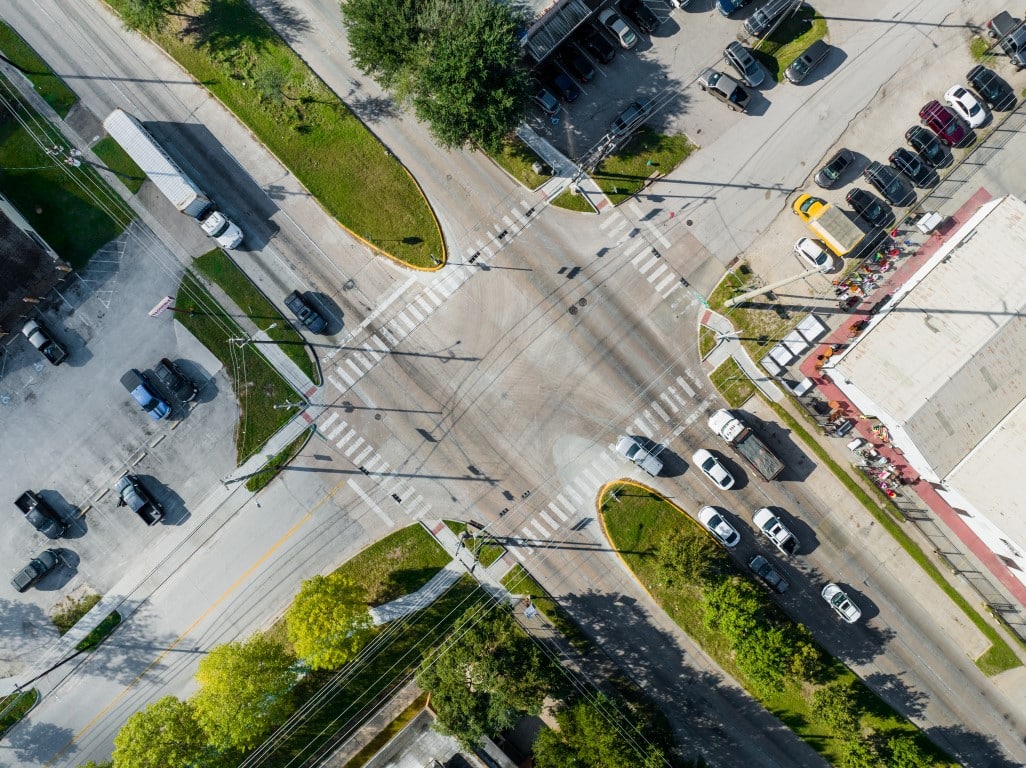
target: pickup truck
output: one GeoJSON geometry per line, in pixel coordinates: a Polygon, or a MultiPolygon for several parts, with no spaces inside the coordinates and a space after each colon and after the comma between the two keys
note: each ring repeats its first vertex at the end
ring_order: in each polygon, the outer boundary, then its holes
{"type": "Polygon", "coordinates": [[[149,493],[136,476],[126,474],[119,479],[115,486],[115,491],[118,495],[118,506],[126,506],[136,514],[149,526],[155,525],[163,520],[165,514],[162,505],[149,493]]]}
{"type": "Polygon", "coordinates": [[[634,463],[650,475],[654,477],[660,475],[664,465],[657,455],[647,450],[639,439],[631,436],[619,436],[615,448],[618,453],[634,463]]]}
{"type": "Polygon", "coordinates": [[[11,583],[18,593],[23,593],[48,573],[53,570],[62,562],[61,551],[56,549],[49,549],[42,552],[34,558],[20,571],[12,578],[11,583]]]}
{"type": "Polygon", "coordinates": [[[773,480],[782,472],[784,465],[760,439],[737,417],[729,410],[722,409],[714,412],[708,420],[709,427],[735,449],[764,480],[773,480]]]}
{"type": "Polygon", "coordinates": [[[49,362],[56,366],[65,360],[67,356],[67,351],[61,344],[57,342],[46,328],[39,321],[30,319],[23,325],[22,332],[33,346],[45,356],[49,362]]]}
{"type": "Polygon", "coordinates": [[[35,529],[50,539],[58,539],[67,529],[67,525],[54,509],[43,499],[29,489],[19,496],[14,502],[25,518],[35,529]]]}
{"type": "Polygon", "coordinates": [[[770,540],[779,551],[786,555],[793,555],[799,548],[798,540],[779,520],[768,508],[760,508],[753,514],[753,521],[757,529],[770,540]]]}
{"type": "Polygon", "coordinates": [[[142,409],[154,420],[159,420],[167,417],[170,413],[170,406],[163,398],[158,395],[153,387],[137,369],[131,369],[120,378],[122,383],[142,409]]]}

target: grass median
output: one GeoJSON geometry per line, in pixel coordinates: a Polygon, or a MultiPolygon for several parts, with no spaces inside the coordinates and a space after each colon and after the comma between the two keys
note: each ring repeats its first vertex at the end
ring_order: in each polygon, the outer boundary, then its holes
{"type": "MultiPolygon", "coordinates": [[[[709,624],[707,602],[713,586],[668,578],[657,556],[661,543],[675,532],[684,529],[697,535],[707,535],[689,515],[656,493],[633,484],[623,483],[608,487],[602,497],[599,511],[608,539],[634,575],[673,621],[758,701],[829,762],[836,765],[847,764],[853,740],[887,744],[891,738],[912,741],[925,760],[917,765],[954,766],[924,735],[863,685],[849,669],[829,656],[811,641],[806,631],[783,614],[772,601],[764,597],[758,611],[761,620],[784,632],[794,632],[819,653],[824,660],[811,680],[789,668],[781,684],[770,687],[756,685],[732,649],[735,642],[724,627],[709,624]],[[814,705],[817,690],[836,686],[851,687],[854,721],[846,726],[827,722],[814,705]]],[[[715,569],[723,569],[725,578],[749,578],[718,546],[715,569]]],[[[866,765],[883,764],[879,760],[866,765]]]]}
{"type": "Polygon", "coordinates": [[[92,145],[91,150],[122,183],[133,194],[138,192],[145,180],[145,174],[112,137],[107,136],[92,145]]]}
{"type": "Polygon", "coordinates": [[[204,275],[219,286],[248,318],[265,331],[267,335],[296,366],[315,384],[320,384],[319,373],[306,341],[278,309],[221,248],[215,248],[195,259],[193,263],[204,275]]]}
{"type": "Polygon", "coordinates": [[[662,135],[644,125],[623,147],[613,154],[602,160],[591,176],[615,206],[637,194],[656,175],[662,176],[668,174],[687,158],[697,148],[683,135],[662,135]]]}
{"type": "Polygon", "coordinates": [[[754,56],[768,69],[771,76],[778,82],[784,81],[784,73],[788,66],[815,41],[826,37],[828,30],[826,21],[823,16],[807,4],[803,4],[798,10],[785,18],[773,32],[757,43],[753,51],[754,56]]]}
{"type": "MultiPolygon", "coordinates": [[[[434,268],[433,256],[443,260],[446,253],[437,221],[423,193],[405,168],[245,0],[198,1],[188,5],[190,13],[172,16],[169,29],[152,35],[152,39],[237,116],[273,154],[281,161],[340,224],[378,250],[416,268],[434,268]]],[[[128,0],[106,0],[115,11],[123,10],[128,0]]]]}
{"type": "Polygon", "coordinates": [[[62,118],[66,117],[71,108],[78,99],[75,93],[51,70],[47,64],[17,33],[14,29],[4,22],[0,20],[0,51],[32,84],[35,90],[54,110],[62,118]]]}
{"type": "Polygon", "coordinates": [[[192,273],[187,271],[183,276],[175,299],[176,319],[220,360],[232,383],[239,408],[239,421],[236,431],[237,460],[239,465],[252,455],[299,410],[297,406],[274,407],[297,401],[299,396],[258,351],[257,346],[251,343],[238,344],[231,339],[245,339],[249,337],[214,299],[203,285],[192,273]]]}
{"type": "Polygon", "coordinates": [[[0,697],[0,737],[4,736],[6,732],[26,716],[41,698],[39,692],[35,689],[28,690],[0,697]]]}

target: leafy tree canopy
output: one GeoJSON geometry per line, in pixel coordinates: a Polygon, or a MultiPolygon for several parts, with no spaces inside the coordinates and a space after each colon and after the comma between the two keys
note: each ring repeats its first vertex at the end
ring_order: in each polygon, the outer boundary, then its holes
{"type": "Polygon", "coordinates": [[[157,33],[167,29],[169,22],[169,17],[173,15],[180,15],[185,4],[185,0],[119,0],[118,9],[123,22],[127,28],[147,33],[157,33]]]}
{"type": "Polygon", "coordinates": [[[629,721],[621,715],[609,699],[599,696],[596,702],[579,701],[557,712],[558,732],[542,730],[533,745],[534,765],[538,768],[622,768],[627,765],[641,768],[662,768],[666,763],[665,755],[659,747],[648,743],[629,721]]]}
{"type": "Polygon", "coordinates": [[[656,551],[657,566],[664,581],[670,585],[703,585],[708,583],[723,570],[723,558],[722,551],[707,534],[690,526],[677,529],[661,540],[656,551]]]}
{"type": "Polygon", "coordinates": [[[298,656],[313,669],[334,669],[349,661],[366,641],[371,623],[363,590],[339,573],[326,576],[317,576],[303,582],[301,589],[286,616],[287,634],[298,656]]]}
{"type": "Polygon", "coordinates": [[[260,743],[266,734],[291,713],[293,705],[290,693],[297,679],[294,657],[281,645],[256,633],[247,641],[219,646],[200,662],[196,676],[201,688],[192,700],[195,708],[196,719],[206,734],[209,742],[218,749],[251,748],[260,743]]]}
{"type": "Polygon", "coordinates": [[[115,768],[183,768],[202,764],[201,759],[208,750],[206,737],[195,718],[192,704],[169,695],[155,702],[145,709],[130,716],[114,738],[114,748],[111,765],[115,768]]]}

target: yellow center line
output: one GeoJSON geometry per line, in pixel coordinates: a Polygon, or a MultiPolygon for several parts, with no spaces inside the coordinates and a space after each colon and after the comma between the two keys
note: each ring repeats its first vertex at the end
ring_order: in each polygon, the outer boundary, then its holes
{"type": "Polygon", "coordinates": [[[50,766],[58,759],[77,741],[118,704],[141,679],[197,627],[203,622],[272,555],[307,522],[312,518],[314,512],[331,498],[347,480],[342,480],[332,489],[276,542],[264,553],[183,632],[171,643],[108,704],[77,732],[72,737],[45,765],[50,766]]]}

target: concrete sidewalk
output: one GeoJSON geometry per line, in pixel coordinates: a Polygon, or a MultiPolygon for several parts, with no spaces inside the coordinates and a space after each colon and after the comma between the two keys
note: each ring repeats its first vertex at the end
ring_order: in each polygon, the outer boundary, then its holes
{"type": "Polygon", "coordinates": [[[700,318],[699,324],[708,327],[719,335],[716,345],[704,361],[709,371],[715,370],[728,359],[733,359],[754,384],[771,402],[780,403],[785,399],[784,393],[774,380],[754,363],[738,338],[737,331],[725,317],[708,308],[700,318]]]}

